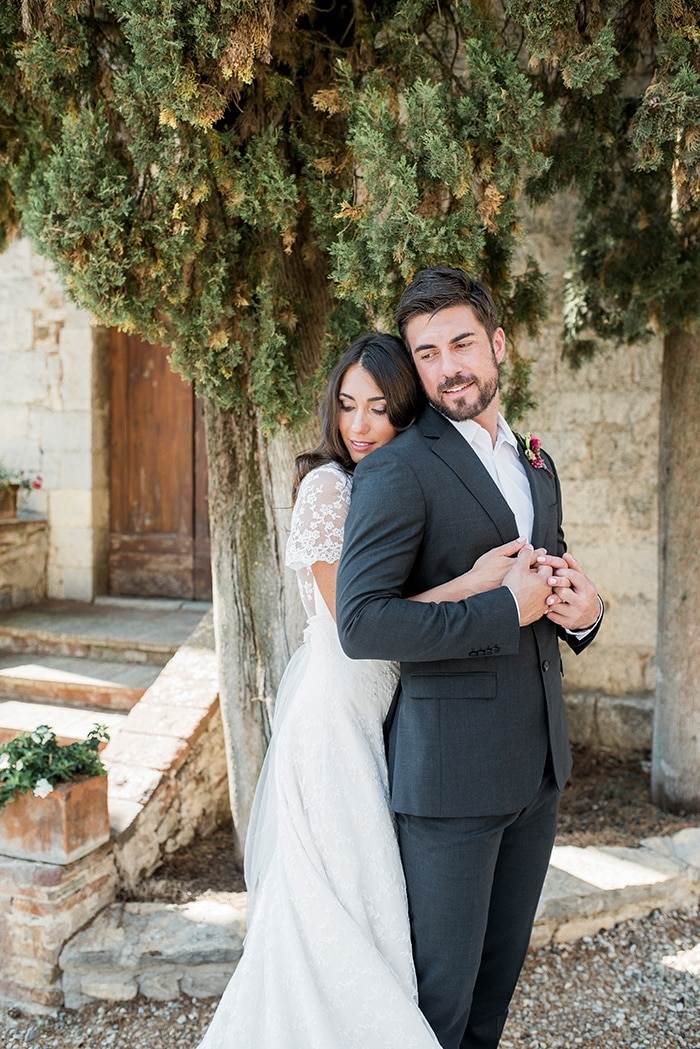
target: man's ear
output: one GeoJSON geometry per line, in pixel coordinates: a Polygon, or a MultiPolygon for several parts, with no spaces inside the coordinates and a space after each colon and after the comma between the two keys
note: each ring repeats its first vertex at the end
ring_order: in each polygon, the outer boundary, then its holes
{"type": "Polygon", "coordinates": [[[495,330],[492,340],[493,351],[495,358],[498,364],[501,364],[505,357],[506,353],[506,339],[504,330],[500,327],[495,330]]]}

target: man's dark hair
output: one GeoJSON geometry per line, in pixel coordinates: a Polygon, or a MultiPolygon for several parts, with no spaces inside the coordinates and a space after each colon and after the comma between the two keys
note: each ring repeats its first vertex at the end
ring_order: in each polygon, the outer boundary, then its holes
{"type": "Polygon", "coordinates": [[[457,305],[468,305],[491,339],[499,325],[495,304],[488,288],[481,282],[472,278],[461,269],[437,266],[419,271],[404,291],[399,302],[396,316],[398,328],[403,341],[408,345],[406,337],[406,326],[414,316],[422,314],[434,314],[446,308],[457,305]]]}

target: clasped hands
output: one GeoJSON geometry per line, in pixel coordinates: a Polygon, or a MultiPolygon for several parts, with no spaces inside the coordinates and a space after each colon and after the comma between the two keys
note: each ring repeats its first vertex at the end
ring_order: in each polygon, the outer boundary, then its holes
{"type": "Polygon", "coordinates": [[[534,548],[522,538],[489,551],[477,560],[473,568],[493,586],[505,585],[511,589],[518,605],[521,626],[528,625],[545,615],[554,623],[571,632],[583,631],[595,625],[601,612],[596,587],[585,574],[579,562],[567,552],[561,557],[549,554],[542,548],[534,548]]]}

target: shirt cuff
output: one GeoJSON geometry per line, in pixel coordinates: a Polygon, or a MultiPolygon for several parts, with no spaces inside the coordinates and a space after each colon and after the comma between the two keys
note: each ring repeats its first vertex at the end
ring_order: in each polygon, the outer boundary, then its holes
{"type": "Polygon", "coordinates": [[[578,640],[581,640],[588,636],[598,625],[602,619],[604,608],[602,600],[599,595],[597,595],[599,604],[599,614],[596,620],[592,626],[582,631],[574,631],[566,630],[566,633],[570,636],[578,640]]]}
{"type": "Polygon", "coordinates": [[[520,623],[520,611],[518,602],[515,593],[511,587],[507,584],[503,584],[507,590],[508,589],[512,596],[515,603],[518,619],[518,623],[520,623]]]}

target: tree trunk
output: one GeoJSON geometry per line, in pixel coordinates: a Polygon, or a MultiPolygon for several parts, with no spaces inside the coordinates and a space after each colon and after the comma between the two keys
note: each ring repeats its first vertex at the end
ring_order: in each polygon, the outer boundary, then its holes
{"type": "Polygon", "coordinates": [[[274,696],[291,650],[300,642],[303,617],[295,581],[284,569],[284,550],[291,507],[290,495],[293,457],[308,442],[308,434],[283,435],[270,442],[263,437],[254,411],[250,406],[234,411],[222,409],[207,399],[204,403],[208,462],[214,625],[220,677],[220,693],[228,768],[236,863],[240,866],[254,791],[269,737],[268,701],[274,696]]]}
{"type": "Polygon", "coordinates": [[[652,796],[655,803],[672,811],[700,812],[700,411],[700,334],[676,331],[665,336],[660,415],[659,505],[659,581],[656,701],[654,723],[652,774],[652,796]]]}

